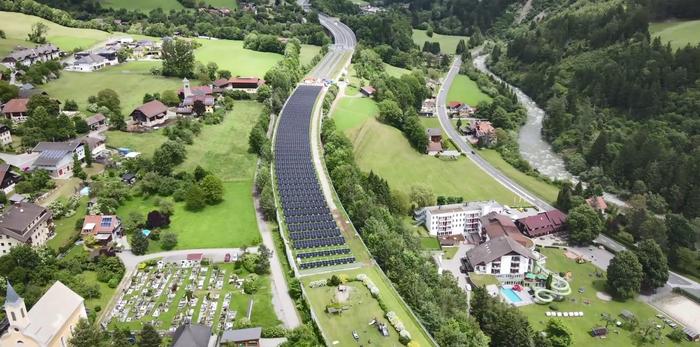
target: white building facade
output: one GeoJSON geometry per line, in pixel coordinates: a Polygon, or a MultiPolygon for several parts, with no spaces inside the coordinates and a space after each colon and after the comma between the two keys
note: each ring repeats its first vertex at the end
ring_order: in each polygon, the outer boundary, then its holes
{"type": "Polygon", "coordinates": [[[483,243],[467,252],[466,257],[462,260],[466,262],[466,266],[469,270],[479,274],[506,275],[522,275],[528,272],[532,272],[540,257],[537,253],[525,247],[510,237],[506,236],[502,236],[483,243]]]}
{"type": "Polygon", "coordinates": [[[471,202],[465,203],[426,207],[423,211],[426,227],[431,235],[438,236],[445,236],[474,233],[479,233],[481,229],[481,223],[480,218],[485,215],[492,212],[503,213],[504,207],[494,201],[485,201],[483,202],[471,202]]]}

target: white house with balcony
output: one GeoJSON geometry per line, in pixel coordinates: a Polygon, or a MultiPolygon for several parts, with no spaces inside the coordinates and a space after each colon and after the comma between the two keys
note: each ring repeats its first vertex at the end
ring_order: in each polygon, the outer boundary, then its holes
{"type": "Polygon", "coordinates": [[[416,212],[416,217],[419,221],[423,221],[430,235],[441,236],[464,235],[474,234],[478,235],[482,227],[480,222],[481,217],[492,212],[503,213],[504,207],[494,201],[478,201],[464,203],[434,206],[426,207],[416,212]]]}
{"type": "Polygon", "coordinates": [[[540,257],[535,253],[510,237],[506,236],[502,236],[497,238],[491,239],[468,251],[462,260],[468,271],[472,271],[478,274],[507,275],[523,275],[527,272],[532,272],[540,257]]]}

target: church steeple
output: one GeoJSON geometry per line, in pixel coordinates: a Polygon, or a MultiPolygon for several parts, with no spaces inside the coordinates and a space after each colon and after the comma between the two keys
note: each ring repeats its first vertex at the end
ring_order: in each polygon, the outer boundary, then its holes
{"type": "Polygon", "coordinates": [[[28,325],[29,319],[24,301],[16,292],[8,279],[7,284],[6,298],[4,306],[7,318],[8,318],[9,322],[12,327],[22,328],[28,325]]]}
{"type": "Polygon", "coordinates": [[[190,83],[188,79],[184,77],[183,82],[183,97],[186,98],[192,95],[192,93],[190,83]]]}

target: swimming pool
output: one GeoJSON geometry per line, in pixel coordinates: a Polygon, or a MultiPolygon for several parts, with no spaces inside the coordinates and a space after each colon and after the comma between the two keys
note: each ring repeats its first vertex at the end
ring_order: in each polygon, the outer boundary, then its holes
{"type": "Polygon", "coordinates": [[[518,303],[523,301],[515,292],[512,288],[501,288],[501,294],[505,297],[512,303],[518,303]]]}

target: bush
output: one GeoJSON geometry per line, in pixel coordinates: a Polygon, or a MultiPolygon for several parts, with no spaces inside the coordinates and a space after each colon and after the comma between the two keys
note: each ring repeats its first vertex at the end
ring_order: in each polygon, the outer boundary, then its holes
{"type": "Polygon", "coordinates": [[[283,327],[277,326],[274,326],[270,327],[266,327],[262,329],[262,337],[265,338],[281,338],[286,336],[287,331],[283,327]]]}
{"type": "Polygon", "coordinates": [[[328,286],[337,286],[341,284],[341,280],[338,276],[334,274],[328,280],[328,286]]]}
{"type": "Polygon", "coordinates": [[[686,336],[681,329],[673,329],[667,336],[668,336],[668,338],[674,341],[679,343],[685,340],[686,338],[686,336]]]}
{"type": "Polygon", "coordinates": [[[100,312],[101,311],[101,307],[100,305],[96,305],[94,308],[95,313],[96,312],[100,312]]]}
{"type": "Polygon", "coordinates": [[[550,304],[549,307],[550,309],[554,311],[558,311],[559,310],[558,305],[554,304],[550,304]]]}
{"type": "Polygon", "coordinates": [[[113,289],[117,287],[119,283],[119,280],[116,278],[111,278],[108,283],[108,287],[113,289]]]}
{"type": "Polygon", "coordinates": [[[176,246],[178,242],[177,236],[175,233],[171,232],[164,232],[162,236],[161,237],[161,248],[165,250],[171,250],[176,247],[176,246]]]}
{"type": "Polygon", "coordinates": [[[246,280],[245,281],[243,285],[244,293],[251,295],[256,293],[258,289],[257,278],[250,278],[246,280]]]}

